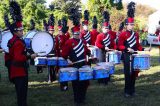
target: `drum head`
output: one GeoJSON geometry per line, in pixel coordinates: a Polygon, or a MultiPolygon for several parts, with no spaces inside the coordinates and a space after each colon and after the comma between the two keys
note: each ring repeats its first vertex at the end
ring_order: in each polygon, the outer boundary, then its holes
{"type": "Polygon", "coordinates": [[[33,36],[38,32],[35,30],[31,30],[33,31],[29,31],[26,35],[25,38],[33,38],[33,36]]]}
{"type": "Polygon", "coordinates": [[[5,52],[9,53],[9,50],[7,46],[8,42],[13,36],[11,32],[9,31],[7,31],[3,33],[2,36],[1,47],[5,52]]]}
{"type": "Polygon", "coordinates": [[[31,42],[31,47],[34,52],[34,53],[38,53],[39,56],[45,56],[49,54],[52,50],[54,46],[54,42],[53,38],[49,33],[45,32],[37,32],[34,36],[31,42]]]}

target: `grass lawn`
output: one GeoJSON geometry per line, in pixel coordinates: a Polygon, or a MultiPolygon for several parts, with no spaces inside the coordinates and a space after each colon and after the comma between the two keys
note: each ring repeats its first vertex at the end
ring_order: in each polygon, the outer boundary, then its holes
{"type": "MultiPolygon", "coordinates": [[[[125,98],[123,95],[124,81],[124,77],[123,72],[118,70],[124,68],[120,65],[116,66],[116,71],[114,75],[112,77],[112,81],[106,86],[97,84],[97,80],[92,80],[89,89],[88,89],[86,101],[88,103],[84,106],[160,106],[160,70],[159,55],[159,51],[158,47],[153,47],[152,51],[150,53],[148,52],[144,52],[151,55],[151,67],[149,70],[141,72],[136,82],[136,91],[138,94],[138,96],[130,98],[125,98]]],[[[65,92],[61,92],[59,88],[59,83],[53,83],[49,84],[45,81],[47,81],[47,70],[44,70],[44,72],[40,74],[36,73],[35,67],[31,66],[29,70],[29,79],[28,100],[28,106],[74,106],[73,99],[73,95],[71,83],[69,83],[69,91],[65,92]]],[[[1,75],[0,84],[0,106],[16,106],[16,95],[14,85],[12,84],[8,81],[6,67],[5,69],[3,58],[3,54],[0,54],[0,71],[1,75]]]]}

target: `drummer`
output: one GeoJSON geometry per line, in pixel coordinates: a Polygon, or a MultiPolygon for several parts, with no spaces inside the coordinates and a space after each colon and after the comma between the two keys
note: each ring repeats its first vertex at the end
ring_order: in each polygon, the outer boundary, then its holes
{"type": "MultiPolygon", "coordinates": [[[[36,30],[35,27],[35,23],[33,19],[31,19],[30,22],[30,26],[29,30],[32,31],[36,30]]],[[[43,68],[40,66],[36,66],[36,69],[38,74],[43,72],[43,68]]],[[[27,49],[27,51],[29,54],[33,54],[34,53],[32,49],[27,49]]],[[[34,59],[30,59],[30,65],[34,65],[34,59]]]]}
{"type": "Polygon", "coordinates": [[[138,33],[134,31],[134,16],[135,8],[135,4],[134,2],[130,2],[128,5],[128,14],[127,12],[128,16],[126,20],[125,19],[126,31],[122,32],[119,37],[118,44],[118,48],[123,52],[123,56],[124,68],[125,81],[124,96],[127,97],[133,96],[137,95],[135,93],[135,85],[136,75],[138,71],[137,70],[133,70],[133,66],[132,63],[133,65],[132,61],[133,62],[131,58],[132,54],[134,54],[134,52],[139,50],[140,51],[144,51],[142,50],[149,51],[152,49],[150,48],[145,48],[147,49],[142,48],[142,47],[139,42],[139,35],[138,33]]]}
{"type": "MultiPolygon", "coordinates": [[[[67,26],[67,22],[66,18],[63,18],[62,20],[58,22],[59,26],[58,27],[59,33],[55,38],[55,53],[57,57],[61,57],[62,48],[64,47],[65,43],[65,42],[70,38],[65,35],[67,32],[69,27],[67,26]]],[[[62,82],[61,81],[60,86],[61,91],[65,91],[68,90],[68,82],[62,82]]],[[[57,67],[57,71],[59,68],[60,67],[57,67]]]]}
{"type": "MultiPolygon", "coordinates": [[[[48,33],[54,38],[55,38],[54,33],[54,24],[55,22],[53,14],[51,14],[48,21],[48,33]]],[[[49,73],[48,80],[49,83],[55,81],[56,79],[56,73],[55,66],[51,66],[47,69],[49,69],[49,73]]],[[[55,51],[53,47],[53,51],[52,49],[51,54],[55,54],[55,51]]]]}
{"type": "MultiPolygon", "coordinates": [[[[79,22],[80,18],[79,13],[75,11],[75,9],[72,11],[75,13],[72,13],[74,18],[72,18],[74,27],[70,30],[72,30],[73,38],[69,39],[65,44],[63,47],[61,54],[63,58],[68,59],[70,59],[72,63],[70,63],[74,66],[73,67],[77,68],[81,68],[82,66],[87,64],[86,57],[88,55],[90,55],[90,51],[86,45],[86,42],[84,40],[80,39],[80,27],[79,22]],[[80,49],[78,48],[83,47],[80,49]]],[[[77,105],[78,104],[84,103],[86,96],[86,94],[89,82],[88,80],[81,81],[77,80],[73,81],[72,80],[72,84],[74,95],[74,101],[77,105]]]]}
{"type": "Polygon", "coordinates": [[[116,32],[112,30],[112,26],[110,24],[109,26],[109,32],[108,33],[112,36],[115,41],[116,39],[116,32]]]}
{"type": "Polygon", "coordinates": [[[91,33],[88,28],[89,22],[89,14],[88,10],[85,10],[84,13],[84,21],[82,23],[83,28],[81,32],[80,33],[80,38],[85,40],[87,43],[87,45],[91,45],[91,37],[92,37],[91,33]]]}
{"type": "Polygon", "coordinates": [[[118,39],[120,34],[124,31],[125,31],[124,24],[124,22],[121,22],[119,26],[118,32],[116,34],[116,43],[118,46],[118,39]]]}
{"type": "Polygon", "coordinates": [[[17,105],[20,106],[27,106],[27,99],[28,81],[28,70],[27,72],[28,67],[27,63],[27,59],[34,58],[38,55],[37,54],[27,55],[25,47],[25,43],[24,42],[21,38],[23,37],[23,32],[22,19],[21,10],[19,4],[15,1],[11,1],[10,4],[10,12],[14,23],[9,26],[10,30],[13,35],[13,37],[9,40],[8,45],[9,49],[9,53],[10,61],[11,63],[9,67],[10,69],[10,78],[13,82],[15,86],[17,97],[17,105]]]}
{"type": "MultiPolygon", "coordinates": [[[[96,41],[96,45],[100,50],[101,48],[102,56],[99,60],[99,62],[106,62],[106,53],[111,50],[116,50],[116,45],[114,39],[114,37],[109,34],[109,14],[106,10],[105,12],[104,10],[103,15],[104,20],[102,28],[102,33],[100,33],[97,37],[96,41]]],[[[99,79],[98,82],[100,83],[104,83],[105,85],[108,84],[109,79],[110,81],[110,76],[109,78],[99,79]]]]}
{"type": "Polygon", "coordinates": [[[91,45],[95,46],[95,41],[96,43],[97,36],[99,33],[97,29],[98,25],[97,26],[98,22],[97,17],[95,15],[93,18],[92,25],[91,36],[92,34],[91,41],[91,45]]]}

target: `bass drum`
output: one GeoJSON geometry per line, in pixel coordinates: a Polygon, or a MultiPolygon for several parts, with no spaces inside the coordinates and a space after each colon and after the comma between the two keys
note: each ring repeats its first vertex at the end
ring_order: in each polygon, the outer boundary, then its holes
{"type": "Polygon", "coordinates": [[[31,49],[31,42],[34,36],[38,31],[34,30],[33,30],[31,31],[30,31],[25,35],[24,39],[26,46],[27,49],[31,49]]]}
{"type": "Polygon", "coordinates": [[[49,33],[45,32],[37,32],[32,39],[31,43],[31,47],[34,53],[38,53],[39,56],[46,56],[53,50],[54,46],[54,39],[53,38],[49,33]]]}
{"type": "Polygon", "coordinates": [[[0,45],[3,50],[8,53],[9,53],[9,49],[7,45],[8,45],[8,41],[13,37],[12,33],[9,31],[4,31],[3,33],[2,31],[1,44],[0,45]]]}

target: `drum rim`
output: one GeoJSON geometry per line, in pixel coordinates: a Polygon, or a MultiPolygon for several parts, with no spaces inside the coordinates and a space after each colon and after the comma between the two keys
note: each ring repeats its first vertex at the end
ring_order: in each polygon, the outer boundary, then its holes
{"type": "Polygon", "coordinates": [[[58,57],[47,57],[48,61],[49,60],[55,59],[58,60],[58,57]]]}
{"type": "MultiPolygon", "coordinates": [[[[34,30],[30,30],[26,35],[24,38],[25,39],[31,32],[35,31],[36,33],[35,34],[40,31],[34,30]]],[[[33,37],[34,37],[34,36],[33,35],[33,37]]]]}
{"type": "Polygon", "coordinates": [[[67,67],[65,68],[60,68],[59,71],[62,72],[78,72],[78,69],[74,67],[67,67]],[[65,71],[64,70],[64,69],[69,69],[65,71]],[[73,69],[75,70],[70,70],[73,69]],[[69,70],[71,71],[68,71],[69,70]]]}
{"type": "Polygon", "coordinates": [[[103,66],[103,64],[106,65],[111,65],[112,66],[113,65],[114,67],[114,63],[111,62],[101,62],[95,64],[98,66],[102,66],[101,65],[100,63],[102,63],[103,66]]]}
{"type": "Polygon", "coordinates": [[[110,54],[123,54],[121,52],[117,51],[110,51],[106,53],[110,54]]]}
{"type": "Polygon", "coordinates": [[[136,57],[150,57],[150,55],[148,54],[134,54],[131,56],[136,57]]]}
{"type": "MultiPolygon", "coordinates": [[[[53,41],[53,45],[54,43],[54,39],[51,34],[45,31],[38,31],[33,37],[34,39],[34,36],[38,33],[44,32],[49,34],[51,37],[53,41]]],[[[52,49],[47,55],[43,55],[41,56],[46,56],[51,53],[54,47],[54,45],[52,49]]],[[[31,49],[34,53],[32,46],[32,39],[30,43],[31,43],[31,49]]]]}
{"type": "Polygon", "coordinates": [[[65,60],[68,61],[62,57],[58,57],[58,60],[65,60]]]}
{"type": "Polygon", "coordinates": [[[47,57],[37,57],[34,59],[40,59],[38,58],[43,59],[47,59],[47,57]]]}

